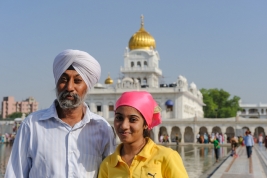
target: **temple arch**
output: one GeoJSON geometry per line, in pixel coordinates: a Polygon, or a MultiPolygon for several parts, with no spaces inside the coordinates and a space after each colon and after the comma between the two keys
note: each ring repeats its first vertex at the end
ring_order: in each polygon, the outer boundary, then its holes
{"type": "Polygon", "coordinates": [[[192,144],[194,141],[194,136],[193,129],[192,128],[188,126],[188,127],[185,128],[184,138],[184,142],[187,143],[191,142],[192,144]]]}

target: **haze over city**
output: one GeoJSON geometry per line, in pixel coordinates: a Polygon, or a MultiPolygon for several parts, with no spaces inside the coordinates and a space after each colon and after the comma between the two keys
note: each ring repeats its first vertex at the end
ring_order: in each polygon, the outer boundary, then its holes
{"type": "Polygon", "coordinates": [[[55,97],[55,86],[52,68],[54,57],[64,49],[79,49],[87,52],[97,59],[101,65],[102,71],[100,83],[103,83],[109,74],[115,82],[120,76],[120,66],[123,66],[123,54],[130,38],[140,27],[140,15],[144,14],[144,27],[156,40],[156,48],[161,58],[159,65],[163,72],[164,77],[163,81],[168,84],[176,81],[179,75],[185,76],[189,83],[194,82],[198,88],[217,88],[226,90],[231,94],[241,97],[243,103],[267,103],[267,85],[266,78],[267,52],[266,48],[267,44],[267,1],[262,0],[256,1],[241,0],[231,1],[216,1],[209,0],[205,1],[175,1],[166,3],[162,1],[78,1],[15,2],[3,1],[0,5],[0,20],[1,24],[0,35],[0,59],[1,63],[0,78],[2,82],[0,89],[0,95],[1,101],[4,96],[14,96],[16,100],[23,100],[32,95],[39,102],[39,109],[49,107],[55,97]]]}

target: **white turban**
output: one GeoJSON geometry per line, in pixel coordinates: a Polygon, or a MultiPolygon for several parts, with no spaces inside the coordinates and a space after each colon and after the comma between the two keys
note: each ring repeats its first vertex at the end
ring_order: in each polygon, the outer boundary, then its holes
{"type": "Polygon", "coordinates": [[[92,56],[87,53],[83,51],[69,49],[63,51],[56,56],[54,60],[53,66],[53,70],[55,81],[56,86],[57,84],[59,79],[64,72],[72,65],[74,69],[78,72],[87,85],[88,89],[92,89],[90,88],[97,83],[100,78],[101,73],[101,69],[100,65],[92,56]]]}

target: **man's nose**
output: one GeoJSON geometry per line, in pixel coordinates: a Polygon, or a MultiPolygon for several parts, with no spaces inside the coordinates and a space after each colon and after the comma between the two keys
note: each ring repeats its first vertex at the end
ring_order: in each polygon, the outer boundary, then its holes
{"type": "Polygon", "coordinates": [[[66,86],[66,90],[69,91],[73,91],[74,89],[74,82],[71,80],[69,80],[66,86]]]}

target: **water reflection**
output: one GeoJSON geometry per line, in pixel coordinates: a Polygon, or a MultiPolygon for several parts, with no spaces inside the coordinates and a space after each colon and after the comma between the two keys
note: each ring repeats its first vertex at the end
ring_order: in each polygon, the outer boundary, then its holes
{"type": "MultiPolygon", "coordinates": [[[[213,145],[208,145],[198,146],[189,145],[185,146],[178,146],[180,147],[174,146],[168,146],[170,147],[178,152],[182,158],[186,169],[190,178],[197,178],[201,175],[212,166],[214,165],[216,160],[215,157],[214,149],[213,145]]],[[[220,150],[220,158],[227,156],[227,152],[228,154],[230,150],[230,147],[221,147],[220,150]]]]}
{"type": "Polygon", "coordinates": [[[5,176],[4,175],[8,161],[10,154],[11,153],[12,145],[10,144],[1,143],[0,146],[0,176],[1,178],[5,176]]]}
{"type": "MultiPolygon", "coordinates": [[[[215,157],[214,150],[212,145],[198,146],[189,145],[185,146],[166,146],[176,150],[180,154],[182,158],[186,169],[190,178],[197,178],[202,174],[215,163],[215,157]]],[[[7,164],[11,151],[12,145],[10,144],[0,144],[0,178],[4,177],[4,175],[7,164]]],[[[226,156],[229,151],[230,151],[230,147],[221,147],[220,152],[220,158],[226,156]]]]}

